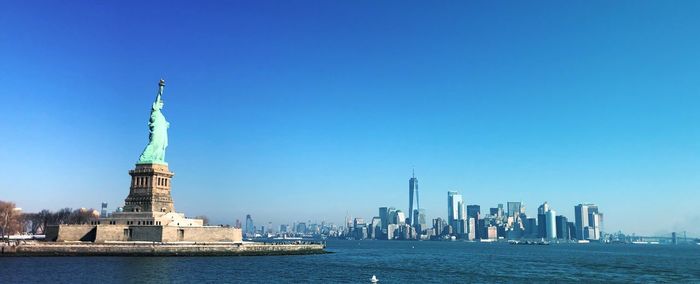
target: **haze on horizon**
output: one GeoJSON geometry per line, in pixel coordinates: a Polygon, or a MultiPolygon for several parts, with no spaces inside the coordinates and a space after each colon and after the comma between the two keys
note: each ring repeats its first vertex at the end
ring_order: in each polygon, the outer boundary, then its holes
{"type": "Polygon", "coordinates": [[[605,230],[652,235],[677,231],[699,236],[698,192],[700,166],[700,72],[699,3],[690,1],[615,1],[472,2],[354,1],[346,3],[311,1],[248,3],[137,2],[51,1],[11,1],[0,8],[0,161],[0,200],[12,201],[28,212],[44,209],[98,207],[105,200],[112,209],[122,206],[130,185],[128,173],[146,144],[148,114],[160,77],[166,79],[164,113],[171,124],[166,158],[175,174],[172,186],[176,209],[189,215],[208,215],[214,223],[232,223],[250,213],[258,224],[325,220],[341,224],[346,214],[370,219],[382,205],[407,210],[408,182],[413,167],[419,180],[421,204],[430,219],[446,215],[447,190],[460,190],[468,204],[481,204],[482,212],[508,201],[524,201],[529,216],[546,200],[559,213],[573,219],[573,205],[584,202],[596,203],[605,215],[605,230]]]}

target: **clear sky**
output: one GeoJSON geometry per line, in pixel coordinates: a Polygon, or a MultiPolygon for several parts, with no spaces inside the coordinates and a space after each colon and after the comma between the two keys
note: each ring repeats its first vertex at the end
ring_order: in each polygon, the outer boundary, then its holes
{"type": "Polygon", "coordinates": [[[106,200],[112,209],[122,205],[130,184],[128,174],[147,142],[147,119],[160,77],[166,78],[164,114],[171,124],[166,158],[176,175],[172,184],[176,209],[191,215],[207,214],[215,223],[232,223],[250,213],[258,223],[304,220],[341,222],[347,213],[371,219],[382,205],[408,210],[408,182],[413,166],[419,179],[421,204],[431,219],[446,216],[447,190],[460,190],[469,204],[481,204],[482,212],[507,201],[524,201],[531,216],[545,200],[557,211],[573,219],[573,205],[583,202],[596,203],[605,214],[605,230],[652,234],[686,230],[698,236],[700,171],[700,2],[694,1],[431,1],[208,1],[147,1],[7,1],[0,6],[0,200],[14,201],[26,211],[67,207],[97,207],[106,200]]]}

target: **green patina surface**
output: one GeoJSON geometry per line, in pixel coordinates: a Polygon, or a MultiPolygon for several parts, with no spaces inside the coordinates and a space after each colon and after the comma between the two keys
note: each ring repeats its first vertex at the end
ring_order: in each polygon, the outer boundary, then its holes
{"type": "Polygon", "coordinates": [[[159,83],[159,90],[152,107],[149,123],[149,142],[141,155],[137,164],[167,164],[165,161],[165,152],[168,142],[167,132],[169,125],[161,111],[164,105],[162,97],[165,81],[161,79],[159,83]]]}

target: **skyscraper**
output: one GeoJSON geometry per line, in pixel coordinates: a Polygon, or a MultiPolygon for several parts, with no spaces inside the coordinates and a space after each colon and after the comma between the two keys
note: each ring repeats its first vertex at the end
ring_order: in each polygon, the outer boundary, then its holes
{"type": "Polygon", "coordinates": [[[473,218],[476,220],[478,220],[481,214],[480,209],[480,205],[467,205],[467,218],[473,218]]]}
{"type": "Polygon", "coordinates": [[[466,212],[464,202],[461,194],[455,191],[448,191],[448,222],[458,234],[462,234],[466,233],[466,228],[464,228],[467,223],[466,221],[466,212]]]}
{"type": "MultiPolygon", "coordinates": [[[[592,232],[592,234],[588,234],[587,239],[592,240],[599,240],[601,234],[600,230],[601,218],[602,215],[597,212],[590,212],[591,207],[590,209],[589,207],[589,221],[588,232],[592,232]]],[[[596,209],[597,211],[597,206],[596,209]]]]}
{"type": "Polygon", "coordinates": [[[576,227],[574,222],[569,222],[571,221],[567,222],[568,231],[570,239],[578,239],[576,235],[576,227]]]}
{"type": "Polygon", "coordinates": [[[476,219],[472,218],[468,218],[467,222],[467,239],[469,240],[473,240],[477,238],[477,225],[478,221],[476,219]]]}
{"type": "MultiPolygon", "coordinates": [[[[480,211],[480,206],[478,205],[468,205],[466,206],[467,216],[467,220],[469,220],[467,227],[471,227],[471,223],[473,222],[478,223],[480,219],[481,212],[480,211]]],[[[479,230],[475,230],[477,231],[474,231],[474,238],[479,239],[482,235],[479,230]]],[[[472,231],[468,229],[465,233],[470,234],[472,233],[472,231]]]]}
{"type": "Polygon", "coordinates": [[[585,238],[584,230],[588,225],[588,204],[580,204],[575,206],[575,216],[576,232],[576,236],[578,240],[584,240],[585,238]]]}
{"type": "Polygon", "coordinates": [[[542,238],[546,238],[548,229],[547,228],[546,214],[549,210],[549,206],[547,202],[544,202],[543,204],[538,207],[538,213],[537,217],[538,223],[538,233],[537,237],[542,238]]]}
{"type": "Polygon", "coordinates": [[[601,234],[602,220],[603,214],[598,211],[598,206],[593,204],[588,204],[588,223],[589,231],[593,233],[586,237],[590,240],[599,240],[601,234]]]}
{"type": "Polygon", "coordinates": [[[305,222],[298,222],[295,227],[295,231],[296,233],[305,234],[307,230],[307,227],[305,222]]]}
{"type": "Polygon", "coordinates": [[[406,216],[403,211],[399,210],[395,210],[392,215],[394,216],[393,220],[393,224],[404,224],[406,220],[406,216]]]}
{"type": "Polygon", "coordinates": [[[445,223],[442,219],[442,218],[437,217],[439,218],[433,219],[433,229],[435,236],[442,236],[445,228],[445,223]]]}
{"type": "Polygon", "coordinates": [[[571,239],[569,231],[568,220],[565,216],[561,215],[557,216],[556,217],[556,234],[558,239],[562,239],[566,240],[571,239]]]}
{"type": "Polygon", "coordinates": [[[575,207],[575,214],[576,234],[576,238],[580,240],[599,240],[601,234],[602,220],[603,214],[599,212],[598,206],[593,204],[580,204],[575,207]]]}
{"type": "Polygon", "coordinates": [[[379,217],[373,217],[370,225],[368,229],[368,237],[371,239],[379,239],[382,233],[381,222],[381,218],[379,217]]]}
{"type": "Polygon", "coordinates": [[[412,226],[416,229],[417,233],[421,233],[424,230],[428,228],[426,221],[425,209],[417,209],[415,210],[414,211],[414,226],[412,226]]]}
{"type": "Polygon", "coordinates": [[[556,213],[554,210],[550,209],[546,212],[546,238],[551,240],[557,238],[556,229],[557,231],[556,220],[556,213]]]}
{"type": "Polygon", "coordinates": [[[536,218],[526,218],[523,223],[525,237],[531,238],[538,237],[539,233],[538,229],[537,220],[536,218]]]}
{"type": "Polygon", "coordinates": [[[101,205],[100,218],[104,218],[108,217],[107,211],[108,203],[104,202],[102,202],[101,205]]]}
{"type": "Polygon", "coordinates": [[[413,207],[414,203],[414,195],[415,197],[416,210],[420,209],[419,203],[418,186],[418,181],[415,176],[415,172],[413,172],[412,176],[409,180],[409,207],[407,224],[414,226],[414,227],[418,225],[418,220],[417,220],[411,216],[416,214],[413,207]]]}
{"type": "Polygon", "coordinates": [[[255,231],[255,229],[252,218],[250,214],[248,214],[246,215],[245,234],[252,235],[254,235],[255,231]]]}
{"type": "Polygon", "coordinates": [[[518,217],[521,212],[522,202],[507,202],[508,216],[511,217],[518,217]]]}
{"type": "Polygon", "coordinates": [[[381,229],[383,230],[387,230],[387,228],[390,222],[389,223],[390,217],[390,208],[388,207],[380,207],[379,210],[379,216],[381,220],[381,229]]]}

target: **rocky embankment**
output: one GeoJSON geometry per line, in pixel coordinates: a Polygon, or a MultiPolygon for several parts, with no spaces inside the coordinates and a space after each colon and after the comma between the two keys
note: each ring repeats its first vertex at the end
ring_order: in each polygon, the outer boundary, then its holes
{"type": "Polygon", "coordinates": [[[279,243],[274,244],[268,243],[194,243],[190,242],[172,243],[130,242],[96,243],[77,242],[73,243],[49,242],[17,242],[0,244],[0,256],[239,256],[262,255],[285,255],[318,254],[326,253],[324,243],[310,243],[304,242],[283,244],[279,243]]]}

